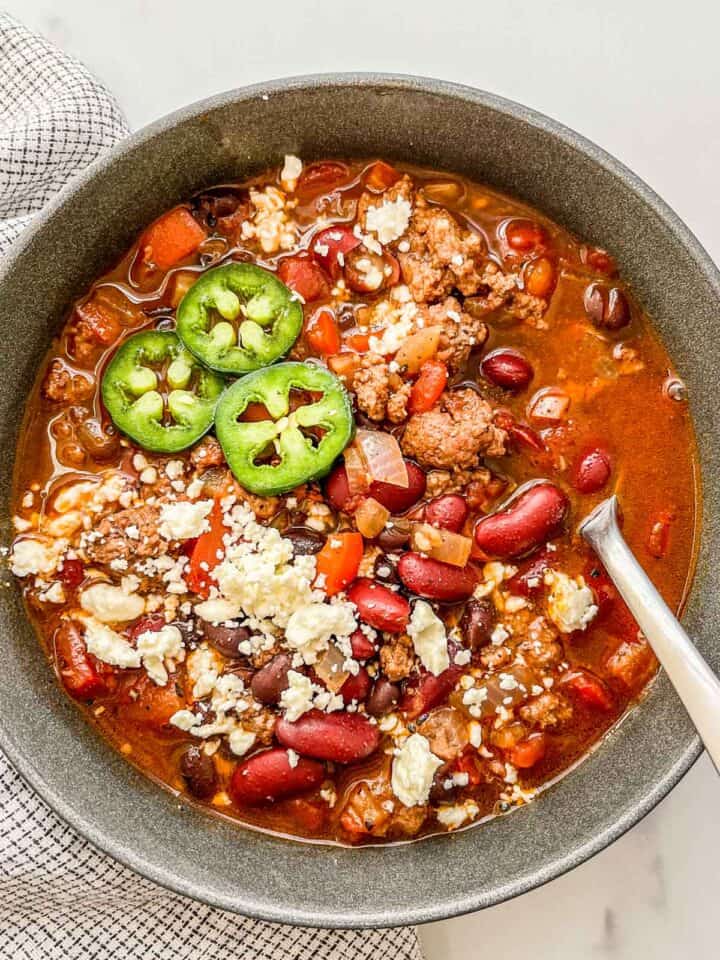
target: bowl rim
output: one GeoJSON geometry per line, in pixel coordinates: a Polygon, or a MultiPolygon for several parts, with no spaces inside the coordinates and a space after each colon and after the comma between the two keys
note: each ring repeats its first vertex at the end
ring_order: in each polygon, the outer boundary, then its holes
{"type": "MultiPolygon", "coordinates": [[[[101,155],[65,185],[33,218],[0,261],[0,286],[49,219],[74,198],[75,193],[136,148],[182,122],[230,104],[301,90],[319,90],[355,86],[426,92],[480,106],[521,121],[549,134],[576,153],[582,154],[632,190],[687,251],[720,301],[720,271],[693,232],[658,194],[625,165],[589,139],[543,113],[493,93],[462,84],[419,75],[385,72],[341,72],[295,75],[223,91],[172,111],[138,130],[101,155]]],[[[672,766],[634,808],[620,815],[609,827],[539,871],[530,883],[523,877],[495,889],[491,895],[478,893],[455,902],[451,911],[444,902],[404,909],[400,918],[377,910],[371,918],[342,914],[322,918],[323,927],[387,927],[435,921],[469,913],[505,901],[553,880],[599,853],[645,817],[675,787],[704,750],[695,732],[672,766]]],[[[135,872],[172,891],[216,907],[263,920],[318,927],[318,919],[306,911],[290,904],[268,907],[266,901],[256,904],[206,893],[202,884],[154,866],[142,854],[109,841],[90,819],[64,799],[14,741],[0,718],[0,747],[23,779],[57,815],[93,846],[135,872]]]]}

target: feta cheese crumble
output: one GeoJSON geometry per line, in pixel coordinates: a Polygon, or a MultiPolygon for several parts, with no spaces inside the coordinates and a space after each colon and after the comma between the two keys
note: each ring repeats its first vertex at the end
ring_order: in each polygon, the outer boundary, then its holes
{"type": "Polygon", "coordinates": [[[593,593],[582,577],[574,579],[563,573],[550,569],[545,572],[544,583],[550,587],[550,592],[547,598],[548,615],[562,633],[570,633],[580,630],[585,630],[587,626],[597,614],[598,608],[594,601],[593,593]]]}
{"type": "Polygon", "coordinates": [[[137,619],[145,610],[145,599],[134,592],[122,586],[101,582],[87,587],[80,595],[80,603],[82,608],[98,620],[104,623],[122,623],[137,619]]]}
{"type": "Polygon", "coordinates": [[[395,755],[392,766],[391,785],[393,792],[404,805],[410,807],[425,804],[428,800],[435,772],[444,762],[432,753],[427,739],[420,734],[414,733],[406,739],[395,755]]]}
{"type": "Polygon", "coordinates": [[[204,532],[208,530],[210,525],[208,518],[213,506],[213,500],[198,500],[193,502],[189,501],[174,502],[163,504],[160,514],[159,534],[168,540],[184,540],[198,537],[204,532]]]}
{"type": "Polygon", "coordinates": [[[381,244],[388,244],[398,239],[404,234],[408,227],[412,211],[412,206],[409,200],[399,197],[394,200],[385,200],[380,206],[369,206],[366,213],[366,230],[375,233],[381,244]]]}
{"type": "Polygon", "coordinates": [[[430,604],[423,600],[419,600],[415,602],[407,629],[408,634],[412,640],[415,651],[424,667],[436,676],[448,668],[450,664],[447,643],[447,638],[444,624],[435,614],[430,604]]]}

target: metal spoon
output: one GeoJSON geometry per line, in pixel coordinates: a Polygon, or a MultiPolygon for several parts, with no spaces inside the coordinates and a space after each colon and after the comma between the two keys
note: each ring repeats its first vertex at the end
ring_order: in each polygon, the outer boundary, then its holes
{"type": "Polygon", "coordinates": [[[629,548],[620,531],[617,521],[617,499],[614,495],[601,503],[580,525],[579,532],[593,548],[627,605],[675,688],[699,734],[716,769],[720,774],[720,681],[712,671],[656,589],[629,548]]]}

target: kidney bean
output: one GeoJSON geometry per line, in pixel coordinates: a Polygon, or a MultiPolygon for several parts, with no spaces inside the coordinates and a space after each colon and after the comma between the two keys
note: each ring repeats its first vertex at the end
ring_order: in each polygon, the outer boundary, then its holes
{"type": "Polygon", "coordinates": [[[617,271],[617,266],[612,256],[606,251],[597,247],[587,246],[583,246],[580,251],[581,261],[594,270],[607,276],[613,276],[617,271]]]}
{"type": "Polygon", "coordinates": [[[584,295],[584,308],[588,317],[596,328],[616,331],[627,326],[631,319],[631,314],[628,302],[624,293],[617,287],[608,287],[599,283],[592,283],[586,289],[584,295]]]}
{"type": "Polygon", "coordinates": [[[289,539],[292,543],[293,547],[293,552],[295,556],[313,555],[319,552],[325,544],[325,538],[320,533],[308,527],[287,528],[282,534],[283,538],[289,539]]]}
{"type": "Polygon", "coordinates": [[[512,577],[507,581],[506,586],[510,594],[529,597],[542,589],[544,573],[551,565],[550,552],[543,550],[512,577]]]}
{"type": "Polygon", "coordinates": [[[542,439],[529,425],[517,421],[509,411],[501,410],[496,413],[493,419],[496,426],[506,431],[510,440],[515,442],[515,445],[541,453],[546,452],[546,446],[542,439]]]}
{"type": "Polygon", "coordinates": [[[517,252],[527,252],[545,245],[546,241],[546,233],[541,225],[533,221],[522,219],[514,219],[505,225],[505,236],[508,246],[517,252]]]}
{"type": "Polygon", "coordinates": [[[528,263],[524,275],[525,290],[529,295],[541,298],[548,298],[554,289],[556,282],[556,271],[553,262],[547,257],[541,257],[528,263]]]}
{"type": "Polygon", "coordinates": [[[399,584],[399,578],[397,574],[396,563],[382,553],[374,560],[373,571],[375,579],[381,582],[389,584],[399,584]]]}
{"type": "Polygon", "coordinates": [[[105,695],[109,692],[108,683],[97,667],[97,662],[88,654],[82,630],[75,621],[63,620],[55,632],[54,639],[55,659],[60,679],[70,696],[78,700],[89,700],[105,695]]]}
{"type": "Polygon", "coordinates": [[[414,552],[408,552],[402,556],[398,564],[398,573],[403,583],[412,593],[428,599],[449,602],[455,602],[467,599],[474,589],[476,582],[476,574],[471,566],[460,568],[426,557],[414,552]]]}
{"type": "Polygon", "coordinates": [[[409,679],[399,705],[401,711],[405,713],[409,719],[414,719],[424,714],[444,701],[451,693],[463,672],[463,668],[452,664],[448,669],[436,676],[428,672],[422,672],[409,679]]]}
{"type": "Polygon", "coordinates": [[[293,722],[281,718],[276,722],[275,735],[282,744],[305,756],[342,763],[350,763],[367,757],[377,748],[380,736],[378,728],[363,715],[356,713],[337,712],[326,714],[316,710],[312,710],[293,722]]]}
{"type": "Polygon", "coordinates": [[[165,619],[163,615],[157,613],[141,617],[128,631],[128,636],[131,641],[136,641],[141,634],[148,632],[159,632],[165,625],[165,619]]]}
{"type": "Polygon", "coordinates": [[[77,559],[70,559],[66,558],[63,562],[59,575],[61,580],[69,589],[73,589],[79,586],[85,578],[85,575],[83,563],[77,559]]]}
{"type": "Polygon", "coordinates": [[[409,603],[405,597],[368,578],[360,578],[354,582],[347,592],[348,599],[356,605],[360,617],[364,622],[377,629],[392,633],[400,633],[405,630],[410,612],[409,603]]]}
{"type": "Polygon", "coordinates": [[[459,625],[460,630],[470,646],[474,650],[479,650],[490,642],[490,637],[496,620],[494,605],[487,600],[471,599],[467,604],[459,625]]]}
{"type": "Polygon", "coordinates": [[[186,782],[189,792],[198,799],[205,799],[215,794],[217,781],[215,768],[212,759],[198,745],[192,745],[184,752],[180,761],[180,770],[186,782]]]}
{"type": "Polygon", "coordinates": [[[580,454],[573,464],[571,471],[571,480],[573,487],[582,493],[587,494],[596,493],[606,485],[611,473],[611,463],[609,455],[600,447],[593,447],[580,454]]]}
{"type": "Polygon", "coordinates": [[[458,533],[462,528],[469,513],[468,505],[463,497],[458,494],[447,494],[436,498],[427,504],[425,510],[425,521],[434,526],[458,533]]]}
{"type": "Polygon", "coordinates": [[[361,703],[366,700],[371,688],[371,679],[369,674],[365,667],[361,667],[357,674],[349,676],[340,689],[339,693],[345,703],[348,704],[354,701],[361,703]]]}
{"type": "Polygon", "coordinates": [[[372,293],[383,287],[388,279],[384,272],[386,261],[382,255],[371,252],[363,245],[345,254],[345,263],[343,273],[347,286],[354,291],[361,293],[372,293]]]}
{"type": "Polygon", "coordinates": [[[372,690],[366,701],[365,708],[368,714],[375,717],[379,717],[387,714],[398,701],[400,696],[400,690],[398,686],[384,677],[379,677],[375,682],[372,690]]]}
{"type": "Polygon", "coordinates": [[[568,510],[569,502],[563,491],[552,483],[541,482],[525,490],[503,510],[480,519],[476,525],[474,533],[476,546],[485,560],[506,560],[523,556],[540,546],[560,532],[568,510]]]}
{"type": "Polygon", "coordinates": [[[360,660],[366,660],[371,658],[376,654],[377,650],[376,646],[366,634],[360,629],[356,629],[350,637],[353,658],[360,660]]]}
{"type": "Polygon", "coordinates": [[[506,390],[513,392],[519,392],[527,388],[534,376],[534,371],[532,365],[520,352],[509,349],[499,349],[492,352],[485,357],[480,365],[480,370],[483,376],[494,384],[506,390]]]}
{"type": "Polygon", "coordinates": [[[253,675],[251,682],[251,691],[256,700],[269,705],[273,705],[279,703],[282,692],[288,687],[288,673],[293,663],[289,654],[282,653],[277,655],[253,675]]]}
{"type": "Polygon", "coordinates": [[[646,546],[649,554],[657,559],[663,559],[667,554],[670,542],[671,525],[675,519],[675,514],[671,511],[665,510],[656,515],[652,520],[649,534],[646,542],[646,546]]]}
{"type": "Polygon", "coordinates": [[[251,634],[247,628],[239,626],[233,627],[213,624],[199,619],[198,627],[203,636],[213,648],[226,657],[236,660],[242,656],[239,647],[249,639],[251,634]]]}
{"type": "MultiPolygon", "coordinates": [[[[412,461],[405,459],[408,476],[408,488],[378,481],[371,483],[367,494],[372,497],[393,514],[404,513],[424,496],[426,487],[426,477],[424,471],[412,461]]],[[[350,494],[345,466],[341,464],[332,471],[326,483],[326,496],[332,506],[337,510],[344,511],[351,505],[354,497],[350,494]]]]}
{"type": "Polygon", "coordinates": [[[387,552],[396,552],[406,545],[410,539],[410,531],[398,524],[394,524],[391,526],[386,526],[376,538],[376,542],[380,548],[387,552]]]}
{"type": "Polygon", "coordinates": [[[235,769],[230,784],[230,793],[234,801],[241,805],[255,806],[299,794],[318,787],[325,777],[324,765],[315,761],[301,757],[291,766],[287,751],[280,748],[274,748],[255,755],[242,763],[235,769]]]}

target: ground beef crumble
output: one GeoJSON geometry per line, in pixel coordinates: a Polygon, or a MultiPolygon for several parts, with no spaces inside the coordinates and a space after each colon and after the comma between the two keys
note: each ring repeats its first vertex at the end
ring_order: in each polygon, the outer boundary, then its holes
{"type": "Polygon", "coordinates": [[[160,512],[156,506],[146,505],[139,507],[133,507],[122,510],[102,520],[94,533],[87,538],[84,549],[88,562],[104,565],[109,565],[113,561],[124,561],[128,567],[134,560],[159,556],[166,551],[167,545],[158,532],[160,512]]]}
{"type": "Polygon", "coordinates": [[[470,387],[445,392],[436,406],[426,413],[414,414],[409,419],[401,440],[403,452],[424,466],[451,470],[455,468],[470,469],[477,467],[481,456],[499,456],[505,453],[506,433],[492,423],[493,408],[470,387]]]}

